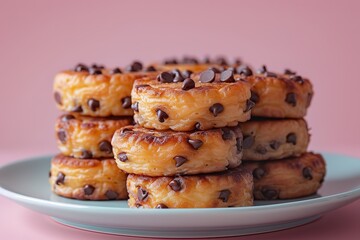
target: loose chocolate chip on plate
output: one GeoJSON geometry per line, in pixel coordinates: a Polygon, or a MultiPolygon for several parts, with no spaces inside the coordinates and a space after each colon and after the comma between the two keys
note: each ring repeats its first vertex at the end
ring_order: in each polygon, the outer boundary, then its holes
{"type": "Polygon", "coordinates": [[[73,112],[77,112],[78,113],[83,112],[83,110],[82,106],[77,106],[73,108],[72,111],[73,112]]]}
{"type": "Polygon", "coordinates": [[[212,116],[217,117],[218,115],[219,114],[224,111],[224,107],[223,105],[219,103],[216,103],[212,105],[209,109],[209,111],[214,115],[212,116]]]}
{"type": "Polygon", "coordinates": [[[256,92],[252,91],[251,90],[251,95],[250,100],[255,103],[258,103],[260,98],[259,97],[259,96],[256,92]]]}
{"type": "Polygon", "coordinates": [[[277,150],[280,146],[280,142],[275,140],[272,140],[272,142],[271,140],[269,144],[270,146],[273,150],[277,150]]]}
{"type": "Polygon", "coordinates": [[[124,162],[125,162],[129,159],[128,158],[125,152],[122,152],[118,154],[117,157],[119,160],[119,161],[124,162]]]}
{"type": "Polygon", "coordinates": [[[121,74],[122,72],[120,68],[115,68],[111,70],[110,73],[113,74],[121,74]]]}
{"type": "Polygon", "coordinates": [[[100,102],[97,100],[93,98],[90,98],[87,102],[87,103],[91,110],[95,112],[96,111],[100,108],[100,102]]]}
{"type": "Polygon", "coordinates": [[[65,144],[67,140],[67,138],[66,131],[64,129],[60,129],[57,133],[57,136],[61,143],[65,144]]]}
{"type": "Polygon", "coordinates": [[[252,173],[254,178],[258,180],[262,178],[265,174],[265,170],[263,168],[257,167],[259,168],[255,168],[252,173]]]}
{"type": "Polygon", "coordinates": [[[262,146],[263,145],[259,145],[255,148],[255,152],[263,155],[267,153],[267,151],[266,147],[262,146]]]}
{"type": "Polygon", "coordinates": [[[262,65],[261,68],[259,68],[257,72],[260,74],[265,74],[263,73],[267,72],[267,68],[266,65],[262,65]]]}
{"type": "Polygon", "coordinates": [[[131,107],[135,112],[139,112],[139,104],[140,103],[136,102],[132,104],[131,107]]]}
{"type": "Polygon", "coordinates": [[[162,204],[159,204],[154,208],[159,209],[167,209],[168,207],[166,205],[161,203],[162,204]]]}
{"type": "Polygon", "coordinates": [[[82,150],[82,152],[80,158],[83,159],[91,159],[93,156],[92,152],[91,152],[87,150],[82,150]]]}
{"type": "Polygon", "coordinates": [[[305,179],[312,180],[313,178],[312,173],[312,169],[309,167],[305,167],[302,172],[303,175],[305,179]]]}
{"type": "Polygon", "coordinates": [[[289,75],[295,75],[296,73],[296,72],[289,69],[285,69],[284,74],[289,75]]]}
{"type": "Polygon", "coordinates": [[[243,146],[241,145],[243,145],[242,141],[243,143],[243,138],[239,137],[241,138],[236,138],[236,143],[237,151],[240,152],[242,151],[243,146]]]}
{"type": "Polygon", "coordinates": [[[222,139],[225,140],[231,140],[233,135],[232,133],[234,132],[230,129],[228,128],[223,128],[221,129],[222,133],[222,139]]]}
{"type": "Polygon", "coordinates": [[[244,113],[250,111],[255,105],[255,103],[249,99],[246,101],[246,107],[245,105],[244,113]]]}
{"type": "Polygon", "coordinates": [[[85,195],[89,195],[93,194],[93,193],[95,189],[95,187],[91,185],[88,184],[83,187],[84,193],[85,195]]]}
{"type": "Polygon", "coordinates": [[[180,156],[176,156],[173,158],[175,161],[175,166],[178,167],[182,166],[186,161],[188,161],[186,157],[180,156]]]}
{"type": "Polygon", "coordinates": [[[296,145],[297,141],[297,137],[295,133],[289,133],[286,137],[286,142],[289,143],[293,143],[291,144],[296,145]]]}
{"type": "Polygon", "coordinates": [[[144,189],[140,187],[139,187],[137,192],[137,196],[139,201],[144,201],[148,196],[148,192],[144,189]]]}
{"type": "Polygon", "coordinates": [[[241,66],[236,69],[238,74],[248,77],[246,76],[249,76],[253,75],[253,73],[251,69],[247,66],[241,66]]]}
{"type": "Polygon", "coordinates": [[[129,72],[138,72],[142,70],[143,68],[143,64],[141,62],[135,61],[130,65],[128,66],[126,70],[129,72]]]}
{"type": "Polygon", "coordinates": [[[291,93],[293,92],[289,93],[286,95],[285,102],[286,102],[291,105],[295,107],[297,102],[296,100],[296,96],[295,93],[291,93]]]}
{"type": "Polygon", "coordinates": [[[192,147],[193,148],[196,150],[198,150],[203,144],[204,143],[200,140],[196,139],[188,139],[188,141],[187,141],[192,147]]]}
{"type": "Polygon", "coordinates": [[[221,71],[220,77],[220,81],[223,82],[232,83],[230,82],[235,82],[234,75],[234,71],[232,69],[228,69],[226,70],[222,72],[221,71]]]}
{"type": "Polygon", "coordinates": [[[57,104],[58,103],[60,105],[62,105],[62,98],[60,93],[56,91],[54,93],[54,98],[57,104]]]}
{"type": "Polygon", "coordinates": [[[179,178],[174,178],[169,184],[170,188],[174,191],[177,192],[181,190],[182,188],[182,184],[183,186],[182,180],[179,178]]]}
{"type": "Polygon", "coordinates": [[[57,177],[55,183],[57,185],[64,184],[65,178],[65,174],[61,172],[60,171],[57,175],[57,177]]]}
{"type": "Polygon", "coordinates": [[[149,66],[146,68],[146,72],[152,72],[156,71],[156,68],[153,66],[149,66]]]}
{"type": "Polygon", "coordinates": [[[109,154],[113,153],[112,152],[112,146],[110,142],[106,140],[104,140],[99,143],[99,147],[100,151],[105,152],[109,154]]]}
{"type": "Polygon", "coordinates": [[[118,198],[118,193],[114,191],[110,190],[107,190],[105,194],[107,198],[107,199],[112,200],[114,200],[118,198]]]}
{"type": "Polygon", "coordinates": [[[251,148],[251,147],[254,143],[254,137],[251,135],[245,135],[243,139],[243,147],[244,149],[248,149],[251,148]]]}
{"type": "Polygon", "coordinates": [[[263,195],[266,200],[274,200],[278,198],[278,194],[279,194],[277,190],[268,188],[265,188],[261,190],[262,195],[263,195]]]}
{"type": "Polygon", "coordinates": [[[95,68],[90,68],[89,71],[90,74],[93,75],[98,75],[102,74],[102,73],[101,69],[95,68]]]}
{"type": "Polygon", "coordinates": [[[200,79],[199,77],[200,82],[206,83],[210,83],[214,81],[215,80],[215,76],[216,74],[214,70],[213,69],[209,69],[205,71],[203,71],[200,75],[200,79]]]}
{"type": "Polygon", "coordinates": [[[186,78],[183,83],[182,88],[182,90],[186,90],[185,91],[189,90],[193,88],[195,88],[195,83],[192,79],[188,78],[186,78]]]}
{"type": "Polygon", "coordinates": [[[124,109],[128,109],[131,108],[131,97],[129,96],[127,97],[125,97],[121,99],[122,105],[122,106],[124,109]]]}
{"type": "Polygon", "coordinates": [[[218,198],[224,202],[227,202],[231,193],[231,191],[227,189],[220,191],[219,197],[218,198]]]}
{"type": "Polygon", "coordinates": [[[165,121],[165,119],[169,118],[168,114],[162,110],[161,109],[157,109],[156,112],[159,122],[161,122],[161,123],[165,121]]]}

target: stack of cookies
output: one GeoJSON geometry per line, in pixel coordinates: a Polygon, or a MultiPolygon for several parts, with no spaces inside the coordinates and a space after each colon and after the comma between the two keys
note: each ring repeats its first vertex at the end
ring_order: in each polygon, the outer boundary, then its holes
{"type": "Polygon", "coordinates": [[[240,124],[244,137],[243,143],[244,153],[244,166],[252,172],[254,177],[254,198],[260,200],[289,199],[307,196],[315,193],[320,187],[325,175],[325,162],[321,155],[307,151],[310,137],[306,121],[304,117],[310,104],[313,94],[312,86],[309,80],[287,69],[282,75],[268,71],[264,65],[255,75],[249,67],[240,67],[237,72],[243,80],[251,83],[251,100],[256,104],[252,111],[252,117],[250,121],[240,124]]]}
{"type": "Polygon", "coordinates": [[[120,169],[128,173],[127,184],[127,190],[129,194],[128,206],[139,208],[193,208],[216,207],[249,206],[253,204],[253,178],[252,173],[241,165],[243,137],[238,123],[246,121],[250,118],[251,109],[254,104],[250,99],[251,95],[249,83],[235,79],[231,71],[224,71],[220,73],[206,71],[199,76],[190,77],[187,71],[176,70],[169,72],[162,72],[156,78],[146,77],[135,81],[132,91],[132,107],[135,113],[134,118],[137,125],[124,127],[115,132],[112,143],[115,158],[120,169]]]}
{"type": "Polygon", "coordinates": [[[104,200],[127,199],[126,182],[126,174],[118,168],[113,157],[111,139],[115,131],[120,128],[132,124],[133,111],[131,107],[131,91],[134,80],[140,77],[156,75],[155,68],[150,67],[145,70],[140,62],[134,62],[124,70],[117,68],[110,70],[98,65],[87,66],[79,63],[73,70],[64,71],[56,75],[54,83],[54,95],[57,105],[65,114],[57,119],[55,128],[58,146],[61,153],[55,156],[51,161],[50,182],[53,192],[63,197],[87,200],[104,200]]]}

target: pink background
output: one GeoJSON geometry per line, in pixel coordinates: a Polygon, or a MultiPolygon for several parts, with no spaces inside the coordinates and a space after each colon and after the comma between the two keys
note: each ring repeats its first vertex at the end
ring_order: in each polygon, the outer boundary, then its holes
{"type": "MultiPolygon", "coordinates": [[[[92,0],[60,1],[26,1],[0,0],[0,56],[1,76],[0,99],[1,112],[0,123],[0,163],[35,154],[56,153],[56,149],[53,130],[54,120],[59,113],[54,104],[52,92],[53,77],[58,71],[72,67],[79,62],[91,63],[98,62],[111,66],[123,66],[135,59],[149,62],[173,56],[194,55],[198,57],[224,55],[231,59],[238,56],[257,67],[265,63],[270,70],[281,71],[288,67],[311,79],[315,88],[315,96],[307,117],[312,133],[311,149],[344,153],[349,155],[360,156],[360,107],[359,80],[360,32],[359,1],[229,1],[96,1],[92,0]]],[[[46,235],[54,231],[61,231],[66,237],[94,239],[101,236],[67,229],[54,224],[47,218],[18,207],[1,197],[1,211],[10,208],[16,209],[9,213],[17,224],[6,221],[4,212],[0,217],[2,227],[11,237],[22,236],[16,230],[23,221],[27,229],[36,229],[46,235]]],[[[317,231],[313,226],[324,227],[330,222],[339,222],[343,233],[360,230],[354,226],[341,224],[352,220],[351,212],[357,211],[357,220],[360,212],[353,204],[337,213],[330,214],[316,224],[302,227],[303,231],[317,231]]],[[[287,232],[297,236],[300,231],[295,229],[265,236],[278,238],[287,236],[287,232]]]]}

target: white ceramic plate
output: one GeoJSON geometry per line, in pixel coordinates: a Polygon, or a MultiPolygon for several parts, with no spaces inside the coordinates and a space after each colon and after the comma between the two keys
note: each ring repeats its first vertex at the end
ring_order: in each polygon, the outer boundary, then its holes
{"type": "Polygon", "coordinates": [[[78,228],[101,232],[124,235],[155,237],[209,237],[242,235],[273,231],[301,225],[312,221],[324,214],[354,201],[360,197],[360,160],[346,156],[331,154],[324,154],[327,164],[327,174],[324,184],[317,194],[311,197],[284,201],[256,201],[255,206],[249,207],[194,209],[131,209],[127,207],[126,201],[81,201],[62,198],[51,193],[48,183],[48,173],[50,165],[50,157],[39,157],[13,163],[0,168],[0,194],[13,200],[26,207],[53,217],[58,222],[78,228]]]}

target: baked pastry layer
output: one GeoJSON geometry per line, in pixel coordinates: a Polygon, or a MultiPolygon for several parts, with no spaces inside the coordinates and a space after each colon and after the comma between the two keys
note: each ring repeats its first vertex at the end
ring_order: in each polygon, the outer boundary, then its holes
{"type": "Polygon", "coordinates": [[[177,131],[190,131],[196,129],[203,130],[228,126],[235,126],[240,122],[246,121],[250,118],[250,114],[253,104],[250,100],[251,95],[250,90],[250,85],[246,82],[242,81],[220,82],[218,74],[213,82],[203,82],[196,76],[192,79],[184,79],[180,82],[176,82],[176,76],[171,76],[172,73],[165,72],[163,77],[160,76],[156,79],[144,78],[136,81],[132,91],[132,96],[133,108],[135,112],[134,118],[137,123],[146,128],[161,130],[170,129],[177,131]]]}
{"type": "Polygon", "coordinates": [[[55,76],[54,87],[53,85],[55,99],[58,107],[62,111],[75,113],[83,115],[102,117],[111,116],[133,116],[133,111],[131,108],[131,90],[135,79],[147,76],[156,76],[157,72],[139,72],[113,73],[107,69],[95,69],[96,72],[92,74],[88,71],[64,71],[59,73],[55,76]]]}
{"type": "Polygon", "coordinates": [[[242,135],[239,127],[216,129],[192,132],[158,131],[151,130],[139,127],[128,126],[120,129],[113,135],[112,144],[115,158],[119,168],[128,173],[151,176],[173,176],[179,174],[184,175],[224,171],[229,168],[235,168],[241,163],[242,151],[242,135]]]}
{"type": "Polygon", "coordinates": [[[306,121],[303,119],[254,119],[240,124],[244,137],[243,149],[244,148],[243,160],[263,160],[280,159],[292,156],[298,156],[305,152],[306,152],[310,138],[306,121]]]}
{"type": "Polygon", "coordinates": [[[323,157],[319,154],[309,152],[297,157],[286,158],[282,160],[257,162],[249,161],[243,161],[242,166],[252,172],[254,177],[254,198],[258,200],[264,200],[287,199],[303,197],[316,193],[319,188],[320,188],[326,173],[326,165],[323,157]]]}
{"type": "Polygon", "coordinates": [[[128,205],[133,208],[205,208],[228,207],[234,207],[249,206],[253,205],[253,198],[252,194],[253,184],[253,178],[250,172],[240,166],[237,168],[218,173],[186,176],[168,177],[153,177],[130,174],[127,179],[127,187],[129,195],[128,205]]]}
{"type": "Polygon", "coordinates": [[[77,158],[112,158],[113,156],[111,141],[113,135],[116,130],[120,128],[131,124],[133,120],[131,117],[117,117],[99,118],[71,115],[67,114],[59,117],[56,121],[55,129],[58,147],[61,152],[62,153],[67,156],[71,156],[77,158]]]}
{"type": "Polygon", "coordinates": [[[68,198],[72,198],[82,200],[106,200],[127,199],[126,182],[126,174],[119,169],[113,159],[78,159],[58,154],[51,161],[51,167],[49,179],[52,191],[58,195],[68,198]]]}

